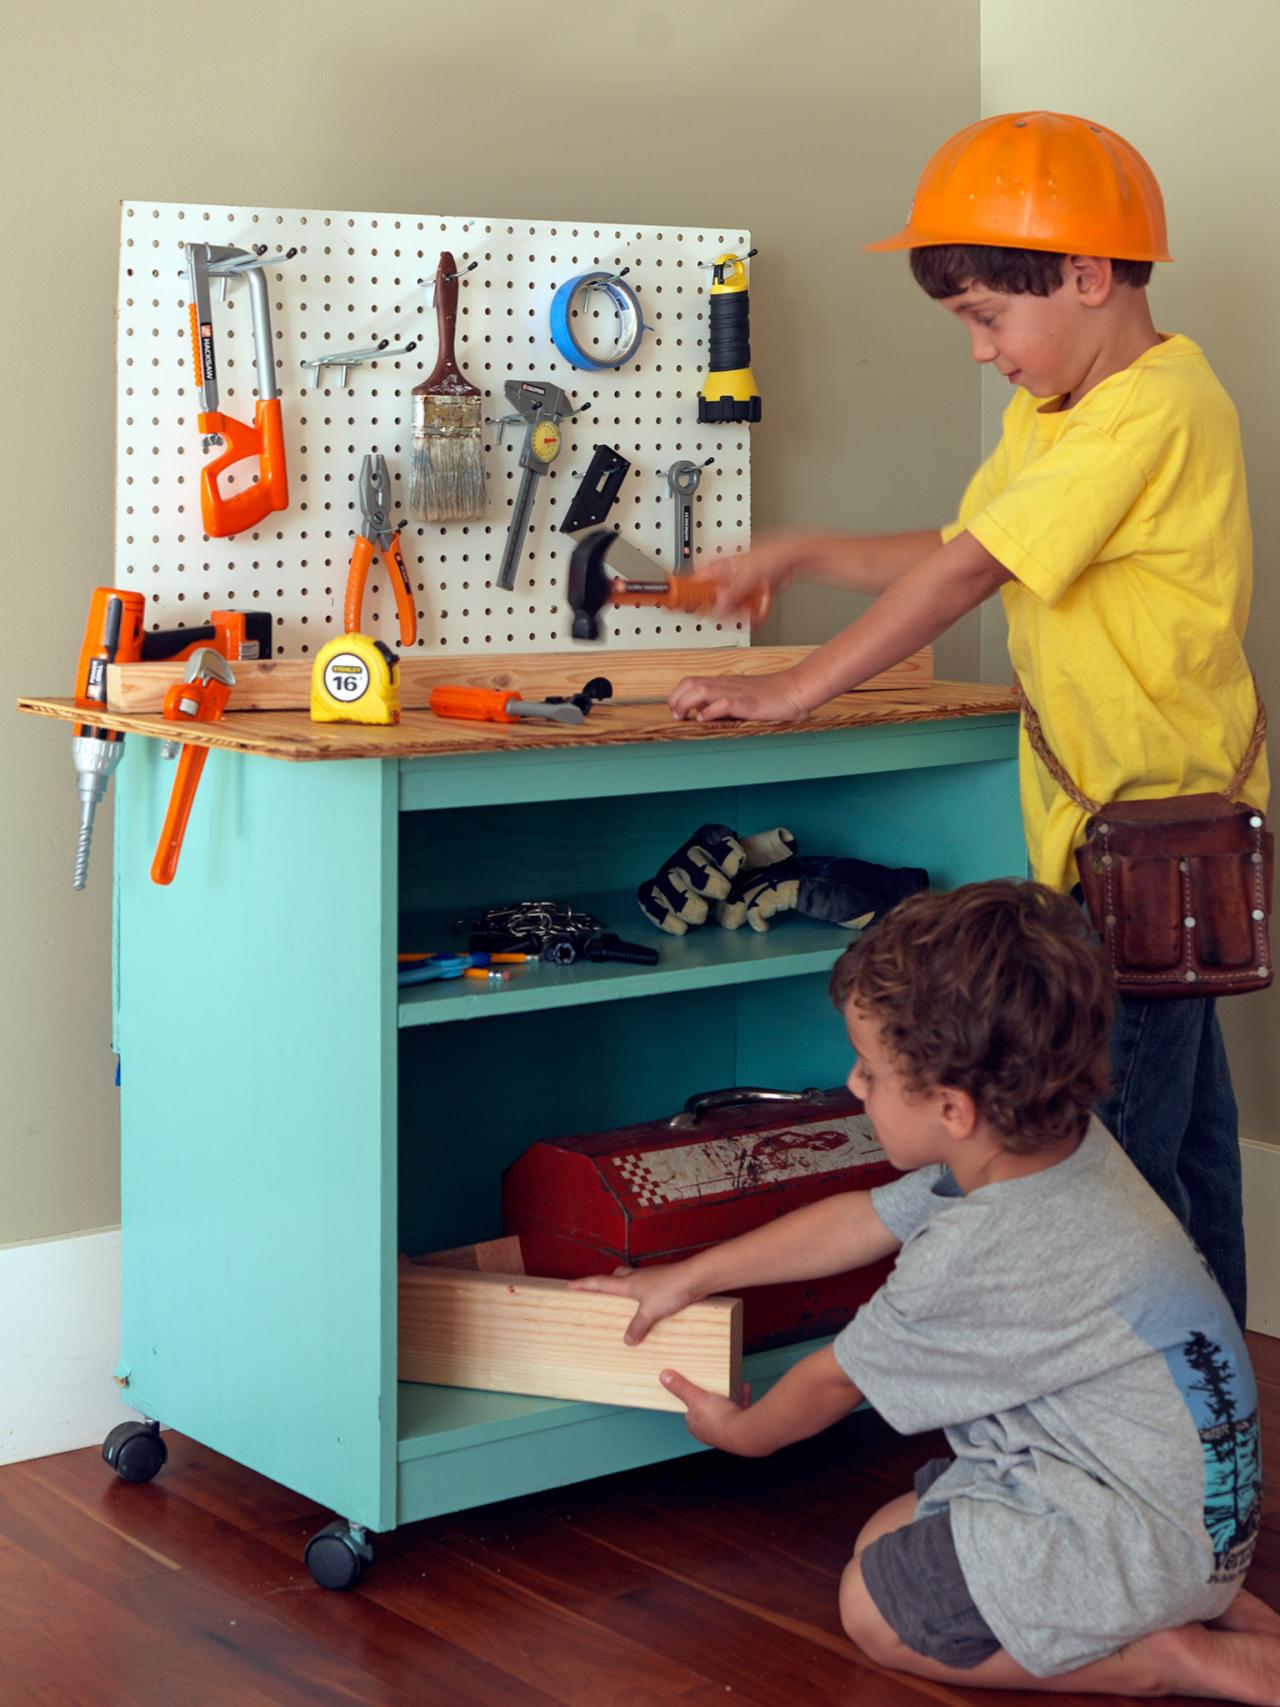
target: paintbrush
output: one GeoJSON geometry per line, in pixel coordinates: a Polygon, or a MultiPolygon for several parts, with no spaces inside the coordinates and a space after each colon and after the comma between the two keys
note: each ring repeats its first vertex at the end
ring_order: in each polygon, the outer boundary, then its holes
{"type": "Polygon", "coordinates": [[[467,381],[457,366],[454,349],[459,279],[452,253],[441,253],[435,277],[435,299],[440,349],[434,372],[412,391],[414,415],[407,506],[410,517],[421,522],[457,522],[483,516],[487,501],[482,433],[482,393],[467,381]]]}

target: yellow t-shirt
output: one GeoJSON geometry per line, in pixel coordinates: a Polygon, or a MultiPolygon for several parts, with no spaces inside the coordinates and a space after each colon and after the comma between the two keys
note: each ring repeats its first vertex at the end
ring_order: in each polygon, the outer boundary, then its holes
{"type": "MultiPolygon", "coordinates": [[[[1198,346],[1183,335],[1168,336],[1064,411],[1019,390],[1005,412],[1001,441],[970,483],[945,540],[966,529],[1015,577],[1001,591],[1008,620],[1010,656],[1051,748],[1081,792],[1099,802],[1207,792],[1225,787],[1244,755],[1256,720],[1255,695],[1243,647],[1252,583],[1252,543],[1237,414],[1198,346]]],[[[1077,880],[1073,851],[1083,839],[1086,814],[1064,794],[1031,751],[1024,729],[1020,739],[1020,793],[1032,873],[1051,887],[1068,891],[1077,880]]],[[[1265,809],[1269,782],[1265,749],[1240,792],[1249,803],[1265,809]]]]}

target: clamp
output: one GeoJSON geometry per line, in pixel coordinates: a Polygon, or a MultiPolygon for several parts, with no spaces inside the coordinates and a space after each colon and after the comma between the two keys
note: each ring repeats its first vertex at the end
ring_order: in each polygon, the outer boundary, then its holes
{"type": "Polygon", "coordinates": [[[390,482],[385,457],[367,454],[362,459],[358,490],[361,515],[351,559],[344,604],[344,629],[347,634],[363,632],[362,611],[366,579],[376,549],[387,568],[396,602],[401,644],[406,647],[414,644],[417,634],[417,617],[412,587],[400,547],[399,529],[389,521],[389,496],[390,482]]]}

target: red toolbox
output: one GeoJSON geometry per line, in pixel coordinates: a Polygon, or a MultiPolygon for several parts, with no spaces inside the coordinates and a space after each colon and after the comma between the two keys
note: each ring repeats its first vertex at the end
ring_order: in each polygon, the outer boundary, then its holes
{"type": "MultiPolygon", "coordinates": [[[[761,1225],[790,1210],[840,1192],[869,1189],[899,1176],[878,1144],[860,1102],[844,1089],[795,1095],[742,1088],[693,1096],[681,1113],[670,1119],[534,1144],[504,1173],[502,1187],[504,1230],[520,1237],[526,1273],[563,1279],[606,1272],[623,1263],[636,1267],[678,1259],[761,1225]]],[[[892,1261],[818,1280],[744,1289],[744,1347],[749,1352],[835,1333],[880,1285],[892,1261]]]]}

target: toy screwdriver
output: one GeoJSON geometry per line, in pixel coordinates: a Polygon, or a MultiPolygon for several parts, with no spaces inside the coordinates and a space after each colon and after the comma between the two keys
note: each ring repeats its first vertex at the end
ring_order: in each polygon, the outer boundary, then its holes
{"type": "Polygon", "coordinates": [[[565,724],[582,724],[585,714],[582,706],[570,700],[527,701],[514,690],[496,690],[460,685],[444,685],[432,689],[429,702],[431,711],[437,716],[472,720],[511,723],[526,718],[546,719],[565,724]]]}
{"type": "Polygon", "coordinates": [[[359,478],[361,519],[352,554],[344,604],[344,628],[347,633],[363,633],[362,610],[366,580],[376,547],[387,569],[395,598],[402,646],[414,645],[417,634],[417,616],[412,587],[401,551],[399,532],[388,520],[389,479],[385,457],[378,455],[364,455],[359,478]]]}
{"type": "MultiPolygon", "coordinates": [[[[220,721],[235,680],[229,664],[218,652],[208,647],[201,649],[190,659],[185,682],[171,686],[164,697],[163,716],[174,721],[220,721]]],[[[166,886],[175,876],[183,838],[209,749],[189,744],[183,746],[162,831],[151,869],[152,881],[166,886]]]]}

